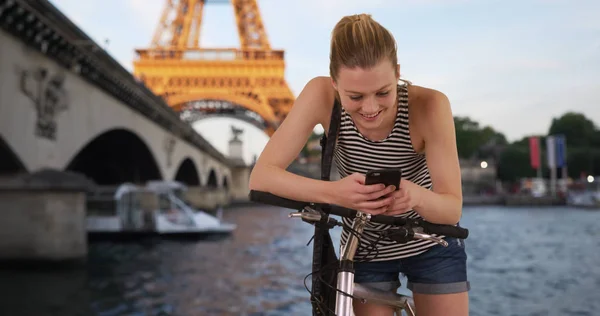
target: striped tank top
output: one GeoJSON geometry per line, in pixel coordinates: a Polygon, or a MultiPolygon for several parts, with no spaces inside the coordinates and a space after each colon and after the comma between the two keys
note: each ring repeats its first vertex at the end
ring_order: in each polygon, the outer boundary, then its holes
{"type": "MultiPolygon", "coordinates": [[[[392,131],[385,139],[378,141],[369,140],[360,133],[349,114],[342,108],[340,129],[334,153],[334,157],[340,177],[345,177],[353,173],[365,174],[371,169],[402,168],[402,178],[431,190],[432,184],[424,155],[416,153],[412,145],[409,130],[408,85],[398,84],[397,91],[398,95],[397,116],[392,131]]],[[[378,231],[386,230],[392,226],[369,222],[365,227],[355,257],[355,261],[380,261],[397,259],[417,255],[424,252],[436,243],[426,240],[412,240],[405,244],[379,238],[378,231]]],[[[420,215],[413,210],[395,216],[400,217],[420,218],[420,215]]],[[[350,233],[345,227],[341,236],[341,245],[345,245],[350,233]]],[[[345,225],[352,227],[352,219],[342,218],[345,225]]]]}

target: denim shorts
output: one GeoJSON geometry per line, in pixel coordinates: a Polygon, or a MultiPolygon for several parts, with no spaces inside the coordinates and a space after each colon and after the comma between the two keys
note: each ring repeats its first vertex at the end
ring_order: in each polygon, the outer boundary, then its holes
{"type": "Polygon", "coordinates": [[[446,294],[470,291],[470,284],[467,279],[466,262],[467,256],[465,250],[464,240],[446,237],[445,239],[448,243],[447,247],[436,244],[423,253],[411,257],[386,261],[366,262],[354,262],[355,274],[354,281],[363,285],[380,289],[386,291],[396,292],[400,286],[399,275],[404,274],[408,279],[407,288],[414,293],[427,294],[446,294]]]}

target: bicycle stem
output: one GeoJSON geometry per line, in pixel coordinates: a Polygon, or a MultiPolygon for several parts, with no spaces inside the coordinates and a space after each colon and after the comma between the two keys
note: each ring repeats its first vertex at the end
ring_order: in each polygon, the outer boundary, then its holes
{"type": "MultiPolygon", "coordinates": [[[[351,234],[346,244],[347,248],[341,254],[341,259],[342,261],[346,260],[353,261],[355,254],[359,244],[359,240],[355,234],[351,234]]],[[[366,223],[370,217],[370,214],[366,214],[361,212],[358,212],[356,217],[353,221],[352,229],[359,235],[363,232],[366,223]]]]}

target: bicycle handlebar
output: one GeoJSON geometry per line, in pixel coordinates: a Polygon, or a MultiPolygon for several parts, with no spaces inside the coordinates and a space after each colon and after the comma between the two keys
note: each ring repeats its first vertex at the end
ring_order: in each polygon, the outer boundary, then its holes
{"type": "MultiPolygon", "coordinates": [[[[425,233],[441,235],[457,238],[466,239],[469,233],[468,229],[457,226],[431,223],[421,219],[413,219],[382,215],[371,215],[370,221],[378,223],[398,226],[402,226],[408,223],[422,227],[425,233]]],[[[308,206],[314,205],[315,203],[293,200],[262,191],[251,190],[249,196],[250,200],[255,202],[292,209],[301,210],[308,206]]],[[[351,218],[355,217],[358,211],[331,204],[327,204],[330,206],[330,214],[351,218]]]]}

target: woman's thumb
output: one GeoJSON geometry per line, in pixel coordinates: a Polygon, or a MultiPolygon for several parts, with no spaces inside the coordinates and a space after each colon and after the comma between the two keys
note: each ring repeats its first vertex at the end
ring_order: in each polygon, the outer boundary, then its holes
{"type": "Polygon", "coordinates": [[[354,173],[351,175],[351,179],[352,179],[360,184],[364,184],[365,182],[365,176],[359,173],[354,173]]]}

